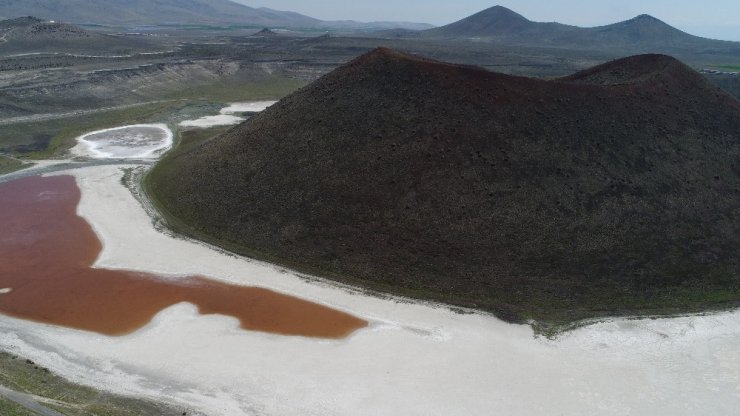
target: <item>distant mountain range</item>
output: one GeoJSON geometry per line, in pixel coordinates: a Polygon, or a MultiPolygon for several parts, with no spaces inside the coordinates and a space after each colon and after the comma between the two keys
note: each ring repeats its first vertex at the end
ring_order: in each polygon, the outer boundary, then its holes
{"type": "Polygon", "coordinates": [[[0,19],[9,19],[24,16],[35,16],[46,19],[81,24],[126,25],[183,24],[235,24],[270,27],[346,29],[383,29],[399,27],[418,30],[428,29],[434,26],[425,24],[401,22],[374,22],[366,23],[350,21],[329,22],[288,11],[279,11],[267,8],[253,8],[228,0],[31,0],[0,0],[0,19]]]}
{"type": "Polygon", "coordinates": [[[544,46],[570,48],[584,48],[618,50],[628,50],[634,52],[660,51],[664,53],[679,50],[691,50],[696,53],[736,52],[740,55],[740,42],[721,41],[697,37],[681,31],[650,15],[641,15],[629,20],[605,26],[586,28],[551,22],[534,22],[511,10],[501,6],[495,6],[448,25],[423,31],[421,35],[427,37],[458,38],[481,38],[508,44],[527,46],[544,46]]]}

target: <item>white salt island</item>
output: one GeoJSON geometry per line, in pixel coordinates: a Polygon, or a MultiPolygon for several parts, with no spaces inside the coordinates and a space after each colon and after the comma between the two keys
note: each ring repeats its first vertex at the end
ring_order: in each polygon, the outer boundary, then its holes
{"type": "Polygon", "coordinates": [[[101,159],[143,159],[156,158],[173,145],[173,132],[164,124],[138,124],[118,127],[95,131],[83,135],[77,138],[78,143],[71,151],[73,155],[101,159]]]}

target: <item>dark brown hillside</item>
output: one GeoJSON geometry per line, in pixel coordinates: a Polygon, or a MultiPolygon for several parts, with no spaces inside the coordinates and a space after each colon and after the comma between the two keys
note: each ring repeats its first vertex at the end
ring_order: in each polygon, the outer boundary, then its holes
{"type": "Polygon", "coordinates": [[[684,64],[670,56],[653,54],[646,54],[629,57],[605,63],[589,69],[584,70],[561,79],[564,81],[576,83],[604,85],[635,84],[646,84],[653,88],[657,87],[660,82],[675,89],[689,90],[696,85],[700,86],[705,84],[700,75],[684,64]]]}
{"type": "Polygon", "coordinates": [[[506,319],[560,321],[612,313],[665,312],[723,306],[740,301],[740,104],[674,59],[658,55],[629,58],[555,81],[521,78],[427,60],[380,48],[357,59],[285,99],[255,118],[200,146],[169,157],[151,173],[150,188],[169,214],[187,224],[189,233],[241,251],[382,290],[494,311],[506,319]]]}

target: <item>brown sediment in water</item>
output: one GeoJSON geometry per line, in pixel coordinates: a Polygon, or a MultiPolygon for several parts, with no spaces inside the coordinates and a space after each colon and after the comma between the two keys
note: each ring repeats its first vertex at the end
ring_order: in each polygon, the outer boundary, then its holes
{"type": "Polygon", "coordinates": [[[19,318],[97,332],[108,335],[125,335],[145,326],[158,312],[177,303],[186,302],[196,305],[202,314],[219,314],[232,316],[240,320],[241,328],[278,334],[327,338],[342,338],[367,325],[365,321],[340,311],[294,297],[281,294],[266,289],[218,283],[199,276],[192,276],[171,281],[148,273],[91,268],[102,249],[101,243],[89,224],[75,213],[81,194],[72,176],[25,178],[0,185],[0,288],[13,289],[0,296],[0,313],[19,318]]]}

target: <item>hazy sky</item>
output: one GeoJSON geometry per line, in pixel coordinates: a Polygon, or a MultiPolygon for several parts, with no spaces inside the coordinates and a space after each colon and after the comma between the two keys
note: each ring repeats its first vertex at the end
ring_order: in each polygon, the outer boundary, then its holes
{"type": "Polygon", "coordinates": [[[554,21],[582,26],[595,26],[628,19],[643,13],[650,14],[682,30],[701,36],[740,41],[740,0],[458,0],[236,0],[252,7],[267,7],[280,10],[290,10],[325,20],[347,20],[374,21],[383,20],[423,22],[441,25],[455,21],[481,10],[498,4],[509,8],[534,21],[554,21]]]}

